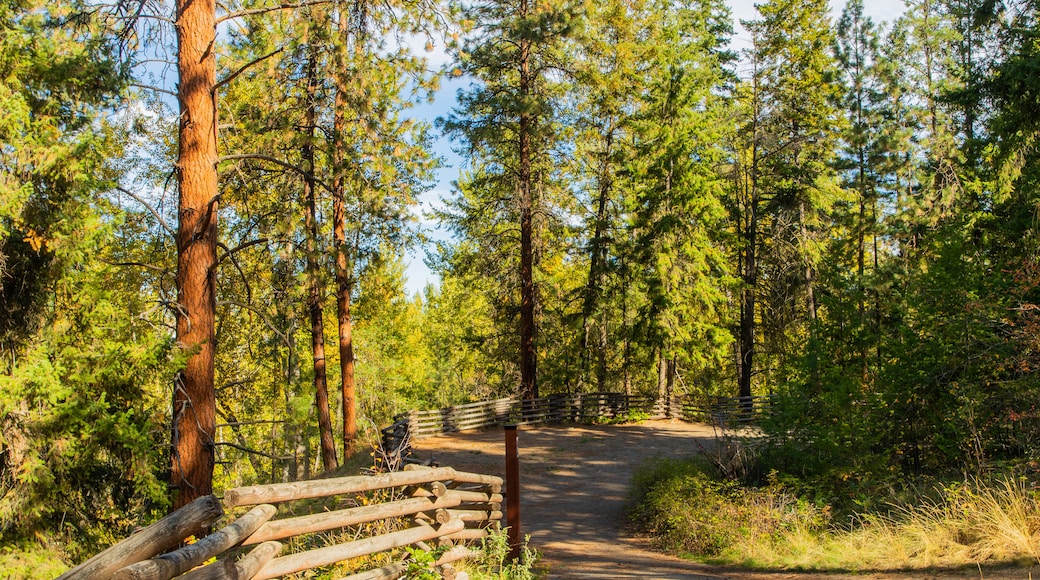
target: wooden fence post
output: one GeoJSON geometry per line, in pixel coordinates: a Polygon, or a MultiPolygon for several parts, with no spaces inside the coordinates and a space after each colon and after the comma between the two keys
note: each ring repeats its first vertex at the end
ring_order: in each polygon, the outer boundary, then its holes
{"type": "Polygon", "coordinates": [[[83,580],[108,578],[116,571],[126,566],[149,558],[178,543],[188,536],[198,533],[211,524],[223,515],[220,503],[213,495],[207,495],[197,499],[61,575],[58,580],[83,580]]]}
{"type": "Polygon", "coordinates": [[[505,435],[506,481],[506,498],[507,510],[506,514],[510,549],[509,558],[514,561],[520,560],[522,538],[521,531],[519,479],[518,440],[518,432],[517,425],[505,425],[504,430],[505,435]]]}

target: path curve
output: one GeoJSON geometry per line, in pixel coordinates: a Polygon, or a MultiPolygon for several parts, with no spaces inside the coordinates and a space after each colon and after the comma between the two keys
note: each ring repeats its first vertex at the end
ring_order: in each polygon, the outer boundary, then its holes
{"type": "MultiPolygon", "coordinates": [[[[625,501],[633,471],[647,458],[655,456],[688,456],[696,453],[699,445],[711,445],[715,434],[710,426],[668,421],[649,421],[638,424],[614,426],[522,426],[518,438],[521,469],[521,527],[531,544],[542,553],[542,561],[549,568],[548,578],[603,578],[715,579],[721,577],[704,566],[649,550],[645,543],[620,531],[625,501]]],[[[504,439],[501,430],[421,439],[415,447],[415,456],[462,470],[504,475],[504,439]]]]}
{"type": "MultiPolygon", "coordinates": [[[[640,578],[666,580],[828,580],[851,577],[846,575],[751,571],[715,568],[653,551],[645,540],[624,531],[624,504],[633,472],[648,457],[686,457],[714,444],[714,429],[709,425],[672,421],[648,421],[637,424],[610,426],[521,426],[518,441],[521,470],[521,529],[540,553],[549,579],[621,579],[640,578]]],[[[466,471],[504,476],[504,436],[500,429],[420,439],[414,447],[415,456],[466,471]]],[[[861,573],[854,577],[861,580],[928,578],[946,580],[979,578],[979,571],[958,571],[894,573],[861,573]]],[[[1024,570],[986,570],[985,579],[1028,578],[1024,570]]]]}

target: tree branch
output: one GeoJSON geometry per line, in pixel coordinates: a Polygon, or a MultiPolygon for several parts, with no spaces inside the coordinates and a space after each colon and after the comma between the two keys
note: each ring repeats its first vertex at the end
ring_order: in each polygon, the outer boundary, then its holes
{"type": "Polygon", "coordinates": [[[136,83],[130,83],[129,86],[142,89],[149,90],[170,95],[174,97],[179,97],[177,92],[167,90],[162,88],[149,85],[145,85],[136,83]]]}
{"type": "Polygon", "coordinates": [[[156,63],[160,63],[168,65],[175,66],[177,62],[173,61],[164,59],[142,59],[134,62],[131,67],[135,68],[147,64],[156,63]]]}
{"type": "Polygon", "coordinates": [[[284,457],[278,456],[261,451],[252,449],[232,442],[214,442],[213,446],[228,446],[250,454],[259,455],[274,460],[280,461],[290,459],[290,457],[284,457]]]}
{"type": "Polygon", "coordinates": [[[230,258],[233,264],[240,275],[245,285],[248,303],[252,301],[252,290],[249,281],[237,260],[235,258],[232,251],[227,248],[226,245],[218,241],[217,243],[219,247],[225,251],[225,254],[217,260],[216,265],[219,265],[224,257],[230,258]]]}
{"type": "Polygon", "coordinates": [[[304,170],[299,167],[272,156],[261,154],[238,154],[234,155],[229,155],[218,158],[217,163],[225,161],[248,160],[252,159],[255,160],[266,161],[295,172],[302,176],[312,179],[328,191],[331,191],[331,187],[312,173],[304,170]]]}
{"type": "Polygon", "coordinates": [[[278,54],[284,50],[283,48],[279,48],[269,53],[257,58],[241,67],[223,79],[217,82],[213,87],[212,92],[215,93],[224,85],[232,81],[250,67],[278,54]]]}
{"type": "Polygon", "coordinates": [[[285,333],[281,331],[271,322],[266,314],[255,307],[248,304],[241,303],[237,301],[232,301],[226,300],[217,302],[217,306],[235,306],[252,312],[261,317],[264,322],[281,340],[284,344],[288,345],[291,343],[285,333]]]}
{"type": "Polygon", "coordinates": [[[139,267],[164,274],[172,273],[168,269],[150,264],[138,262],[114,262],[106,260],[101,260],[105,263],[114,266],[127,267],[132,266],[139,267]]]}
{"type": "Polygon", "coordinates": [[[252,9],[226,14],[217,18],[216,22],[218,25],[224,21],[251,15],[262,14],[278,10],[287,9],[293,9],[325,4],[331,3],[332,0],[314,0],[306,2],[301,2],[296,4],[282,3],[278,5],[270,7],[252,9]]]}
{"type": "Polygon", "coordinates": [[[176,236],[175,230],[169,226],[156,209],[139,196],[128,190],[122,187],[117,186],[116,189],[145,206],[156,219],[166,232],[172,236],[176,236]]]}
{"type": "Polygon", "coordinates": [[[223,249],[225,249],[225,254],[219,257],[217,261],[218,264],[225,259],[240,251],[248,248],[252,246],[268,242],[269,238],[259,238],[241,244],[233,248],[228,249],[222,245],[223,249]]]}

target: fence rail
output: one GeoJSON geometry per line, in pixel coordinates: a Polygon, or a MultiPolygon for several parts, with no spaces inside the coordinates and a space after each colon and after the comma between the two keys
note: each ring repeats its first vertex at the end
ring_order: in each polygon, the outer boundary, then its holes
{"type": "Polygon", "coordinates": [[[639,413],[653,419],[671,418],[710,423],[721,428],[732,428],[752,424],[772,412],[773,397],[716,397],[706,401],[699,401],[689,398],[656,399],[643,395],[627,395],[623,393],[587,393],[583,394],[556,394],[534,399],[521,399],[510,397],[470,403],[425,411],[413,411],[395,416],[392,425],[382,429],[382,459],[391,471],[409,462],[411,442],[416,439],[461,431],[480,429],[511,424],[541,424],[571,422],[588,422],[613,419],[633,413],[639,413]]]}
{"type": "MultiPolygon", "coordinates": [[[[263,580],[300,572],[413,544],[423,546],[428,542],[454,546],[433,564],[444,572],[450,570],[450,563],[480,553],[456,542],[480,539],[500,525],[503,481],[500,477],[457,471],[451,467],[426,468],[411,466],[406,470],[382,474],[242,487],[226,491],[222,502],[212,495],[202,497],[63,574],[58,580],[115,579],[119,580],[218,579],[240,579],[263,580]],[[366,528],[362,538],[281,555],[287,546],[278,540],[337,530],[355,532],[358,525],[366,528]],[[252,508],[212,534],[172,552],[159,555],[217,522],[228,510],[245,506],[252,508]],[[382,502],[358,506],[357,495],[379,491],[382,502]],[[301,500],[324,498],[320,505],[300,505],[301,500]],[[275,520],[280,508],[288,514],[311,512],[275,520]],[[200,566],[212,558],[221,558],[211,564],[200,566]],[[410,518],[411,526],[401,523],[410,518]]],[[[398,562],[356,574],[345,580],[394,579],[407,574],[409,563],[398,562]]]]}

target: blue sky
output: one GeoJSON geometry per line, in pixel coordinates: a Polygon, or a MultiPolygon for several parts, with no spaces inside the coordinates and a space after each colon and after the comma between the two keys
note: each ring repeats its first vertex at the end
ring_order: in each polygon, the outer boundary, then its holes
{"type": "MultiPolygon", "coordinates": [[[[442,198],[451,194],[451,182],[458,176],[461,160],[451,151],[451,144],[446,138],[440,138],[435,145],[438,154],[444,157],[446,165],[437,172],[437,180],[433,189],[421,198],[421,209],[426,212],[442,198]]],[[[456,92],[467,84],[469,80],[444,81],[433,102],[416,107],[412,113],[415,117],[431,121],[448,113],[454,105],[456,92]]],[[[406,257],[406,292],[410,295],[420,292],[429,283],[436,283],[437,278],[424,263],[426,248],[414,247],[406,257]]],[[[906,9],[903,0],[864,0],[865,12],[877,22],[890,21],[898,17],[906,9]]],[[[735,22],[755,19],[757,15],[754,0],[729,0],[735,22]]],[[[450,238],[450,234],[436,228],[436,224],[420,217],[422,230],[433,240],[450,238]]],[[[837,19],[846,0],[830,0],[832,16],[837,19]]],[[[747,40],[738,23],[733,45],[738,48],[746,44],[747,40]]],[[[447,60],[442,51],[428,54],[433,66],[438,66],[447,60]]]]}

